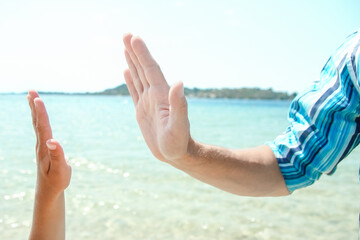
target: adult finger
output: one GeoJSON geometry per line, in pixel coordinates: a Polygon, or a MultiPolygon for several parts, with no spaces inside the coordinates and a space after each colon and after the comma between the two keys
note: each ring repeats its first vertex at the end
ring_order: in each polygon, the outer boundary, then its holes
{"type": "Polygon", "coordinates": [[[146,78],[150,85],[153,85],[164,84],[168,85],[159,66],[152,56],[151,55],[144,41],[139,37],[133,37],[131,40],[131,45],[134,52],[137,57],[146,77],[146,78]]]}
{"type": "Polygon", "coordinates": [[[133,63],[138,73],[139,78],[145,90],[146,89],[149,87],[149,84],[144,73],[144,71],[136,55],[133,50],[131,43],[133,37],[132,34],[125,34],[124,37],[124,43],[126,48],[133,63]]]}
{"type": "Polygon", "coordinates": [[[169,101],[171,109],[170,113],[170,117],[171,121],[181,123],[187,123],[188,121],[188,108],[187,101],[184,94],[184,89],[183,84],[182,82],[178,82],[172,86],[169,93],[169,101]]]}
{"type": "Polygon", "coordinates": [[[139,78],[138,73],[135,66],[132,61],[127,50],[124,51],[125,58],[129,68],[129,70],[131,74],[133,80],[134,86],[136,90],[138,95],[140,96],[142,93],[144,89],[142,84],[139,78]]]}
{"type": "Polygon", "coordinates": [[[136,56],[135,55],[131,46],[131,41],[132,35],[130,34],[125,34],[123,39],[126,50],[125,55],[127,63],[128,63],[130,71],[131,71],[134,82],[134,84],[137,88],[137,90],[139,85],[140,87],[141,92],[139,92],[139,96],[141,94],[143,90],[148,88],[149,86],[142,68],[141,67],[136,56]],[[130,62],[131,65],[129,65],[130,62]]]}
{"type": "Polygon", "coordinates": [[[139,97],[136,90],[132,79],[131,74],[129,69],[126,69],[124,72],[124,78],[128,89],[133,101],[134,105],[136,106],[138,102],[139,97]]]}

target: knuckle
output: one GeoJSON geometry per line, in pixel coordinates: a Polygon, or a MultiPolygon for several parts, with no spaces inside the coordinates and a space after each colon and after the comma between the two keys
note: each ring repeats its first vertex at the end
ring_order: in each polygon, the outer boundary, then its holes
{"type": "Polygon", "coordinates": [[[157,71],[161,71],[160,66],[155,62],[151,63],[146,66],[146,71],[149,72],[157,71]]]}
{"type": "Polygon", "coordinates": [[[35,127],[37,132],[40,134],[44,133],[50,130],[48,125],[44,124],[37,123],[35,127]]]}
{"type": "Polygon", "coordinates": [[[49,154],[51,159],[57,159],[61,156],[60,155],[58,152],[54,151],[50,151],[50,153],[49,154]]]}
{"type": "Polygon", "coordinates": [[[38,122],[35,123],[35,128],[39,131],[41,131],[43,128],[43,126],[38,122]]]}

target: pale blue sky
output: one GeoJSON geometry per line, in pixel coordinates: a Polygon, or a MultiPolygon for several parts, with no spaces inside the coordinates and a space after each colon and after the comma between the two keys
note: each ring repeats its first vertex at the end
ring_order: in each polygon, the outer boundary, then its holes
{"type": "Polygon", "coordinates": [[[123,54],[122,34],[131,32],[144,38],[154,56],[161,66],[170,84],[180,80],[188,87],[251,87],[271,88],[293,92],[304,89],[314,80],[318,79],[321,68],[331,54],[341,43],[345,37],[360,27],[360,0],[297,0],[293,1],[247,0],[218,1],[212,0],[146,0],[50,1],[42,1],[0,0],[0,92],[22,92],[32,88],[45,91],[100,91],[124,83],[122,73],[126,66],[123,54]]]}

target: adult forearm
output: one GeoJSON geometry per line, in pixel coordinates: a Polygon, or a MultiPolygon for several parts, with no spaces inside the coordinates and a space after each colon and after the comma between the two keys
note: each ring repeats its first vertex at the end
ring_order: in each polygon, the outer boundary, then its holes
{"type": "Polygon", "coordinates": [[[176,163],[172,163],[175,167],[204,182],[226,191],[243,196],[281,196],[289,194],[275,157],[269,146],[262,146],[250,149],[240,150],[233,150],[220,147],[212,146],[199,143],[191,139],[189,143],[188,154],[180,161],[176,161],[176,163]]]}
{"type": "Polygon", "coordinates": [[[29,239],[32,240],[50,240],[48,239],[57,240],[65,240],[65,208],[64,191],[56,195],[48,194],[36,193],[35,200],[34,208],[33,223],[29,239]]]}
{"type": "Polygon", "coordinates": [[[169,87],[159,66],[150,53],[143,40],[139,37],[134,37],[128,33],[124,36],[125,56],[129,68],[123,74],[136,110],[136,118],[146,143],[155,157],[162,161],[167,162],[200,180],[227,191],[241,195],[258,196],[276,196],[289,194],[274,155],[268,147],[264,146],[252,149],[237,151],[201,144],[189,139],[190,131],[187,102],[184,93],[184,88],[181,82],[169,87]]]}

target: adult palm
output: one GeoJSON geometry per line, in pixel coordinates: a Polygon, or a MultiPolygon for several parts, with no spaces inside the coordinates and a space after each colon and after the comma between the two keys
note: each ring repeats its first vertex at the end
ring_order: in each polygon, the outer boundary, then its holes
{"type": "Polygon", "coordinates": [[[136,118],[146,143],[155,157],[163,161],[176,164],[175,163],[184,157],[188,153],[189,143],[191,142],[186,99],[184,95],[184,90],[182,82],[175,84],[171,89],[167,83],[159,66],[152,57],[143,40],[138,37],[134,37],[130,34],[124,35],[125,55],[129,68],[124,72],[125,80],[136,109],[136,118]]]}

